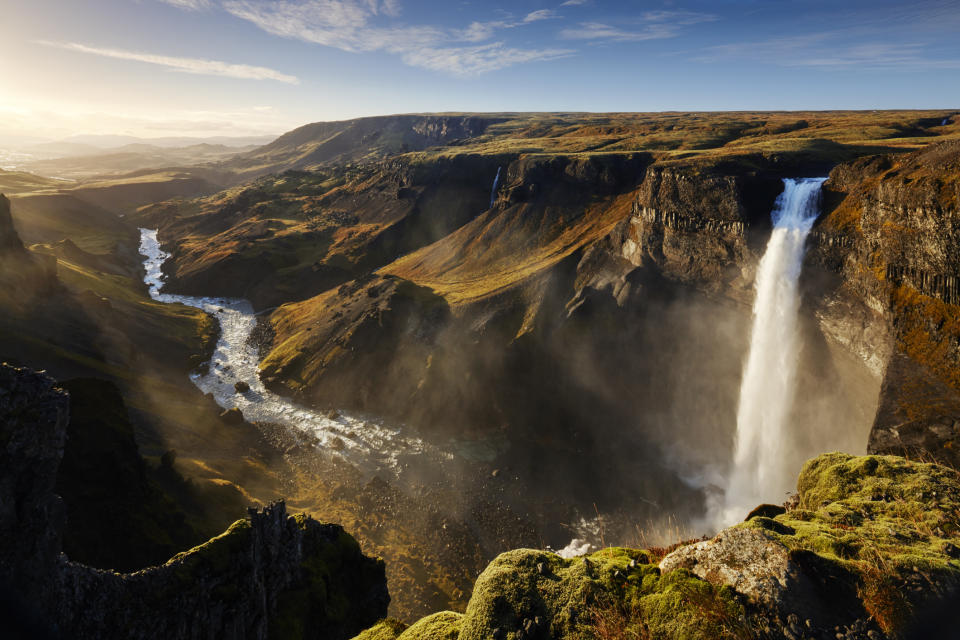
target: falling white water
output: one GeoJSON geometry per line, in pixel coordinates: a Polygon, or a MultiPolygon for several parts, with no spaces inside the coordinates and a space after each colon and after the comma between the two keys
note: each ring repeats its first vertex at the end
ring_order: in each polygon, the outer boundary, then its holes
{"type": "Polygon", "coordinates": [[[489,208],[493,208],[495,202],[497,189],[501,172],[502,167],[498,167],[491,191],[490,203],[489,208]]]}
{"type": "Polygon", "coordinates": [[[734,460],[718,524],[727,525],[744,517],[749,509],[763,502],[779,501],[792,487],[797,471],[788,464],[791,436],[788,418],[793,402],[799,350],[798,317],[800,299],[798,285],[803,259],[805,241],[819,212],[820,191],[825,178],[784,180],[784,190],[777,200],[772,214],[773,230],[757,272],[751,341],[740,390],[734,460]]]}
{"type": "Polygon", "coordinates": [[[256,319],[251,303],[242,299],[185,296],[161,293],[164,277],[161,266],[171,255],[160,248],[156,230],[141,229],[140,253],[144,256],[145,282],[153,299],[165,303],[179,303],[204,310],[218,320],[222,331],[207,374],[191,373],[191,380],[202,392],[212,394],[218,405],[226,409],[238,407],[248,421],[266,422],[287,425],[314,434],[320,449],[349,461],[361,470],[371,473],[386,470],[398,473],[413,456],[427,456],[436,464],[450,458],[444,453],[418,439],[404,436],[399,431],[356,415],[338,414],[324,415],[267,390],[259,379],[258,370],[259,359],[256,348],[249,343],[249,338],[256,325],[256,319]],[[233,385],[241,381],[249,384],[249,390],[239,393],[233,385]]]}

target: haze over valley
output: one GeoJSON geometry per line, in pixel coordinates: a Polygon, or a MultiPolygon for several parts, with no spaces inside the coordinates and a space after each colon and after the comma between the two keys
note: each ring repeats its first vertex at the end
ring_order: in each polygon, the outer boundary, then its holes
{"type": "Polygon", "coordinates": [[[960,243],[960,116],[956,2],[797,4],[796,12],[753,3],[614,3],[574,0],[549,6],[478,7],[339,0],[97,0],[86,10],[57,1],[55,13],[21,5],[11,10],[0,48],[30,53],[27,63],[2,63],[9,99],[0,110],[0,386],[0,600],[14,637],[431,639],[822,638],[949,638],[960,581],[960,243]]]}

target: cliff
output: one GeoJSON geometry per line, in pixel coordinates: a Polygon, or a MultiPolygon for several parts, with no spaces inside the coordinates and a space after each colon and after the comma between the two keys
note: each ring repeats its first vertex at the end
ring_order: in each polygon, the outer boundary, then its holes
{"type": "Polygon", "coordinates": [[[960,519],[960,476],[952,469],[891,456],[852,456],[834,453],[809,460],[800,474],[796,495],[783,507],[764,505],[750,514],[745,522],[720,532],[713,539],[676,545],[671,549],[642,550],[611,548],[569,560],[537,550],[515,550],[499,556],[479,575],[465,613],[445,612],[429,616],[407,628],[388,621],[361,633],[355,640],[410,640],[426,638],[518,640],[528,638],[577,639],[677,639],[754,638],[863,639],[940,637],[954,627],[949,607],[960,586],[960,519]]]}
{"type": "Polygon", "coordinates": [[[61,499],[53,491],[65,444],[69,399],[46,375],[2,365],[0,369],[0,512],[0,582],[5,596],[19,602],[8,628],[64,638],[95,638],[120,632],[126,638],[347,638],[384,615],[389,601],[382,562],[363,556],[356,542],[337,525],[322,524],[304,516],[288,516],[282,502],[249,513],[248,519],[238,521],[222,534],[157,566],[126,574],[100,570],[72,562],[60,552],[64,515],[61,499]]]}
{"type": "Polygon", "coordinates": [[[827,184],[835,205],[820,225],[827,236],[840,240],[832,247],[821,248],[815,256],[833,266],[865,303],[883,315],[891,341],[879,406],[869,446],[872,452],[921,452],[957,466],[960,461],[954,444],[960,434],[954,426],[960,417],[960,326],[956,321],[960,309],[958,247],[958,195],[960,168],[960,143],[944,142],[907,155],[874,157],[836,168],[827,184]]]}
{"type": "MultiPolygon", "coordinates": [[[[56,288],[56,261],[45,256],[34,254],[26,250],[13,223],[10,200],[0,193],[0,283],[8,290],[15,287],[36,295],[47,293],[56,288]]],[[[9,296],[0,296],[1,302],[9,296]]]]}
{"type": "Polygon", "coordinates": [[[414,151],[480,135],[492,124],[507,119],[493,115],[483,116],[414,114],[372,117],[333,122],[321,122],[305,125],[283,135],[271,143],[231,159],[221,166],[247,178],[290,169],[315,168],[327,164],[374,160],[392,154],[414,151]]]}
{"type": "MultiPolygon", "coordinates": [[[[275,152],[317,144],[325,149],[311,169],[290,171],[203,199],[155,204],[138,213],[175,255],[168,265],[174,291],[248,296],[259,310],[280,305],[262,318],[262,377],[270,388],[326,411],[332,407],[369,413],[447,447],[480,469],[440,488],[429,480],[430,500],[476,536],[486,557],[527,541],[564,545],[571,534],[556,524],[604,514],[609,538],[626,539],[637,520],[663,518],[665,504],[680,521],[702,514],[708,489],[692,488],[686,478],[729,464],[743,356],[748,345],[754,271],[770,234],[769,214],[784,178],[831,174],[823,201],[825,215],[812,234],[803,276],[802,359],[792,422],[796,426],[795,465],[822,449],[863,451],[877,414],[905,388],[938,415],[951,386],[926,363],[922,387],[913,371],[918,359],[897,347],[898,324],[919,312],[917,327],[950,327],[952,311],[909,298],[893,301],[868,258],[886,229],[908,228],[912,215],[895,208],[871,213],[860,231],[860,185],[957,133],[927,113],[506,115],[477,135],[403,154],[373,138],[338,137],[341,130],[359,132],[375,123],[315,125],[293,133],[275,152]],[[897,369],[910,373],[911,384],[895,383],[897,369]]],[[[462,590],[431,575],[432,597],[463,606],[462,590]]],[[[915,249],[887,247],[892,277],[914,278],[903,263],[915,249]]],[[[902,189],[933,188],[952,165],[931,161],[930,180],[905,182],[902,189]]],[[[955,423],[930,416],[931,429],[914,422],[932,444],[955,423]]],[[[413,556],[396,537],[379,547],[401,559],[413,556]]],[[[950,219],[932,214],[922,224],[932,238],[950,219]]],[[[937,263],[933,252],[910,268],[931,270],[937,263]]],[[[917,276],[918,286],[934,292],[941,281],[917,276]]],[[[923,197],[908,195],[903,205],[912,212],[923,197]]],[[[421,598],[402,609],[423,611],[421,598]]]]}

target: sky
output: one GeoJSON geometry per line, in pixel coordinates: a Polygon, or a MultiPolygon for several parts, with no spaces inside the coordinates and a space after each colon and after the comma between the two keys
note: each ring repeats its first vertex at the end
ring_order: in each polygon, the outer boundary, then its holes
{"type": "Polygon", "coordinates": [[[467,111],[667,111],[944,108],[960,108],[960,0],[889,1],[885,0],[623,0],[515,0],[508,2],[393,0],[6,0],[0,27],[0,136],[50,139],[79,134],[121,134],[145,137],[275,135],[310,122],[396,113],[467,111]]]}

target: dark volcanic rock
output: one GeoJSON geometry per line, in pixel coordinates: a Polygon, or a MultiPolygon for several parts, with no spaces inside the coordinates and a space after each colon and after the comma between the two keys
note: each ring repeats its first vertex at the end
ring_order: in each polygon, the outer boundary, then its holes
{"type": "Polygon", "coordinates": [[[0,194],[0,287],[12,287],[28,296],[50,292],[57,284],[57,262],[54,256],[39,254],[26,250],[13,224],[10,199],[0,194]]]}
{"type": "Polygon", "coordinates": [[[67,638],[101,638],[121,632],[125,638],[248,638],[287,637],[347,639],[384,616],[389,602],[382,561],[364,557],[355,541],[337,525],[322,524],[302,515],[288,516],[283,502],[249,512],[249,518],[235,522],[225,533],[158,566],[127,574],[99,570],[71,562],[59,552],[64,510],[53,489],[66,435],[68,398],[48,376],[0,364],[0,592],[15,594],[20,603],[19,615],[33,610],[52,635],[67,638]]]}
{"type": "Polygon", "coordinates": [[[811,253],[814,260],[833,265],[866,305],[880,313],[888,327],[890,341],[879,368],[884,380],[869,450],[880,453],[922,453],[957,466],[960,460],[953,447],[958,434],[953,426],[960,417],[960,327],[955,320],[960,314],[960,213],[960,143],[954,141],[931,145],[910,154],[866,158],[836,167],[825,188],[832,206],[821,226],[821,237],[811,253]],[[827,238],[834,242],[828,246],[821,242],[827,238]]]}
{"type": "Polygon", "coordinates": [[[14,250],[23,250],[23,245],[13,225],[10,207],[10,200],[2,194],[0,194],[0,252],[14,250]]]}
{"type": "Polygon", "coordinates": [[[244,422],[244,418],[243,414],[239,408],[235,407],[224,411],[219,416],[221,420],[228,424],[240,424],[244,422]]]}

